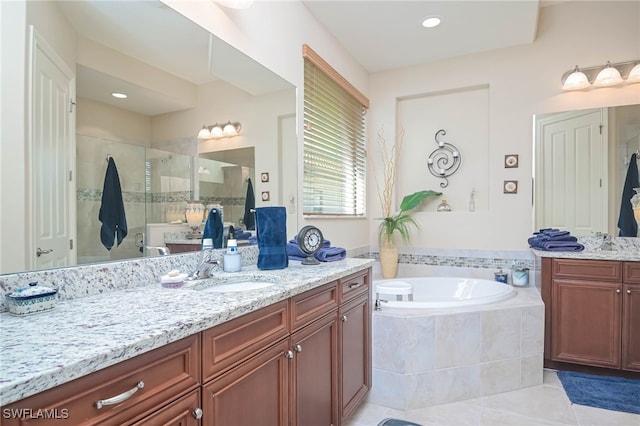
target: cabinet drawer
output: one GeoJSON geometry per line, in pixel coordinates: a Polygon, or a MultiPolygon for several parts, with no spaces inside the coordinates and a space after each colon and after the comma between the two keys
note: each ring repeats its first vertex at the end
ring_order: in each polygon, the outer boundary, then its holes
{"type": "Polygon", "coordinates": [[[203,383],[225,371],[234,365],[259,352],[288,335],[289,331],[288,322],[288,299],[274,304],[229,321],[202,332],[203,349],[202,356],[202,365],[203,383]]]}
{"type": "Polygon", "coordinates": [[[370,269],[339,279],[339,285],[341,292],[341,302],[352,299],[352,298],[369,291],[370,281],[370,269]]]}
{"type": "Polygon", "coordinates": [[[595,281],[602,281],[621,282],[622,278],[622,271],[621,262],[615,261],[586,260],[572,259],[554,259],[553,264],[553,278],[575,279],[579,279],[595,281]]]}
{"type": "Polygon", "coordinates": [[[338,303],[338,291],[337,282],[333,282],[313,289],[291,298],[291,330],[296,330],[306,325],[325,314],[337,309],[338,303]]]}
{"type": "Polygon", "coordinates": [[[640,262],[623,262],[623,281],[627,283],[640,283],[640,262]]]}
{"type": "Polygon", "coordinates": [[[24,409],[23,414],[31,412],[22,419],[14,418],[1,420],[3,425],[47,425],[52,423],[52,419],[45,416],[36,418],[39,409],[60,420],[60,424],[69,425],[91,425],[101,423],[123,425],[140,419],[155,407],[162,406],[179,396],[198,387],[200,374],[200,346],[199,333],[147,353],[141,355],[20,401],[3,408],[3,414],[7,408],[17,414],[20,409],[24,409]],[[97,409],[96,402],[123,395],[122,401],[111,405],[104,403],[101,409],[97,409]],[[136,385],[141,382],[145,384],[140,389],[136,385]],[[128,392],[131,397],[123,398],[128,392]]]}
{"type": "Polygon", "coordinates": [[[192,426],[200,425],[200,420],[202,416],[201,403],[201,397],[200,390],[197,389],[173,402],[167,406],[160,409],[157,408],[151,411],[151,413],[140,421],[132,426],[148,426],[169,425],[192,426]]]}

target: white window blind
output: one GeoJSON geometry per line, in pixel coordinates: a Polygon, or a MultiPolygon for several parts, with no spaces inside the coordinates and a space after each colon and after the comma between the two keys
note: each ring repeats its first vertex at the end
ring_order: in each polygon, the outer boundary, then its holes
{"type": "Polygon", "coordinates": [[[365,122],[368,100],[316,54],[305,45],[304,50],[304,177],[303,212],[306,215],[330,215],[361,216],[365,214],[366,141],[365,122]]]}

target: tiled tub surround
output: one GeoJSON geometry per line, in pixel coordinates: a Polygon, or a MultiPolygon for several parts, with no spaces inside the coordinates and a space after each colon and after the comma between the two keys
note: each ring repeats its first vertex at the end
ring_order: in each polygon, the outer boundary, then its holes
{"type": "MultiPolygon", "coordinates": [[[[0,406],[54,387],[201,331],[234,318],[371,266],[374,260],[348,258],[342,261],[325,263],[315,266],[304,266],[292,260],[287,269],[262,272],[255,267],[255,258],[250,266],[250,254],[243,252],[243,270],[238,273],[216,272],[215,277],[200,284],[208,286],[239,279],[271,280],[275,285],[255,291],[226,293],[205,292],[191,288],[167,289],[158,285],[159,277],[171,269],[190,269],[197,260],[198,253],[152,258],[126,262],[4,276],[0,277],[3,293],[34,279],[56,283],[64,289],[55,310],[25,318],[15,317],[5,312],[0,315],[0,366],[0,406]]],[[[250,252],[257,254],[257,248],[245,248],[250,252]]]]}
{"type": "Polygon", "coordinates": [[[369,402],[401,410],[408,410],[459,401],[542,384],[543,362],[544,307],[539,293],[534,287],[518,288],[516,297],[498,303],[459,309],[384,309],[374,312],[372,325],[373,355],[373,384],[369,402]]]}

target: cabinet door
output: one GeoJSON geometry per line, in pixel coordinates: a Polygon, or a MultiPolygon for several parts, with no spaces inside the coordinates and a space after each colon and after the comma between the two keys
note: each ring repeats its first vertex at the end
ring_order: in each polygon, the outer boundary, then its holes
{"type": "Polygon", "coordinates": [[[135,423],[134,426],[195,426],[200,425],[200,419],[202,416],[202,411],[200,408],[200,391],[196,390],[188,394],[165,407],[154,410],[152,414],[140,421],[135,423]]]}
{"type": "Polygon", "coordinates": [[[552,326],[551,351],[553,360],[603,367],[620,368],[621,326],[621,316],[622,296],[620,283],[554,279],[553,283],[552,310],[552,326]]]}
{"type": "Polygon", "coordinates": [[[622,344],[622,368],[626,370],[636,371],[640,371],[640,284],[625,284],[623,287],[623,297],[624,303],[623,307],[622,344]]]}
{"type": "Polygon", "coordinates": [[[340,376],[340,392],[341,424],[352,414],[364,398],[371,386],[371,317],[369,291],[363,295],[343,305],[339,312],[339,359],[341,367],[339,372],[340,376]]]}
{"type": "Polygon", "coordinates": [[[316,321],[299,331],[293,334],[291,339],[294,355],[292,362],[292,397],[291,426],[330,426],[337,425],[338,415],[338,329],[336,311],[316,321]]]}
{"type": "Polygon", "coordinates": [[[203,386],[203,424],[210,426],[286,426],[288,422],[289,376],[290,360],[286,355],[290,348],[289,339],[284,339],[213,380],[203,386]]]}

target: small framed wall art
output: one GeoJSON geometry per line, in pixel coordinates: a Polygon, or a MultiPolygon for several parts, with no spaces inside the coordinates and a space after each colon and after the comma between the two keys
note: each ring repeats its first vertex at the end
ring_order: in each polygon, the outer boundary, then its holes
{"type": "Polygon", "coordinates": [[[264,191],[261,193],[261,197],[262,201],[270,201],[270,192],[268,191],[264,191]]]}
{"type": "Polygon", "coordinates": [[[262,172],[260,176],[261,180],[263,183],[269,182],[269,173],[267,172],[262,172]]]}
{"type": "Polygon", "coordinates": [[[504,162],[504,167],[507,168],[517,168],[519,164],[519,158],[518,154],[507,154],[509,155],[505,155],[504,162]]]}

